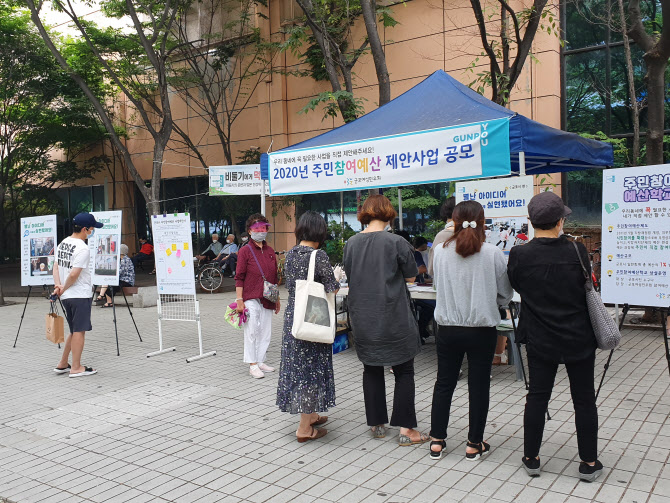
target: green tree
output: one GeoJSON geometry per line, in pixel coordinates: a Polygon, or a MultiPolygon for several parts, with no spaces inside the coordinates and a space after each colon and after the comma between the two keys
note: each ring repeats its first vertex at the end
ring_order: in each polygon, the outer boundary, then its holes
{"type": "MultiPolygon", "coordinates": [[[[102,166],[102,158],[96,157],[83,164],[77,162],[90,146],[102,141],[104,133],[92,112],[90,105],[80,90],[58,66],[32,24],[28,14],[3,1],[0,4],[0,235],[0,256],[17,255],[20,218],[52,210],[57,203],[52,189],[90,176],[102,166]]],[[[91,81],[95,83],[99,92],[102,88],[101,75],[91,68],[91,81]]],[[[69,57],[75,57],[77,48],[69,48],[69,57]]]]}

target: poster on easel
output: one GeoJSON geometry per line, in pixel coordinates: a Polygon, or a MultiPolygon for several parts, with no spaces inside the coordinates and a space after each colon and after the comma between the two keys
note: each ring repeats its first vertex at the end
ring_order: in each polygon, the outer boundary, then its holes
{"type": "Polygon", "coordinates": [[[607,170],[603,171],[602,244],[601,265],[601,294],[604,303],[629,304],[667,308],[670,304],[670,165],[656,165],[607,170]]]}
{"type": "Polygon", "coordinates": [[[102,228],[96,228],[93,234],[88,240],[88,244],[90,252],[90,271],[93,285],[98,285],[119,286],[119,280],[120,248],[121,241],[122,211],[98,211],[91,213],[97,221],[104,224],[102,228]]]}
{"type": "Polygon", "coordinates": [[[30,286],[53,285],[53,267],[55,260],[54,250],[57,244],[57,228],[56,215],[46,215],[42,216],[21,218],[21,286],[30,286]]]}
{"type": "Polygon", "coordinates": [[[485,228],[486,242],[500,248],[508,259],[511,248],[525,244],[533,238],[533,230],[528,218],[527,206],[534,193],[534,176],[521,176],[509,178],[481,180],[456,183],[455,195],[457,204],[464,201],[473,200],[479,202],[484,207],[485,217],[485,228]]]}
{"type": "Polygon", "coordinates": [[[189,213],[175,213],[173,214],[155,215],[151,218],[155,258],[157,286],[159,294],[188,295],[195,295],[195,286],[191,226],[189,213]]]}

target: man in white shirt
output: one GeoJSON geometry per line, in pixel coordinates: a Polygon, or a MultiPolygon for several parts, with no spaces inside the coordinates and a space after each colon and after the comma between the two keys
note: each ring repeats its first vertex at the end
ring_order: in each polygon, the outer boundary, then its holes
{"type": "Polygon", "coordinates": [[[89,248],[85,241],[93,235],[94,229],[103,227],[102,223],[96,221],[92,214],[84,212],[76,215],[73,220],[73,234],[60,243],[56,252],[56,260],[53,268],[54,292],[61,299],[70,331],[70,334],[66,340],[62,358],[54,372],[58,374],[69,373],[69,378],[92,375],[98,372],[91,367],[87,367],[81,364],[81,356],[83,351],[85,336],[85,332],[91,330],[91,307],[92,283],[89,265],[90,255],[89,248]],[[72,353],[72,365],[67,364],[70,352],[72,353]]]}

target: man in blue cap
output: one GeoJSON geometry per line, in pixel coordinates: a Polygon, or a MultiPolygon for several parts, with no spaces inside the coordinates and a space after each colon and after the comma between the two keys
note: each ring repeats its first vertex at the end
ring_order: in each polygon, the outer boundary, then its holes
{"type": "Polygon", "coordinates": [[[90,255],[89,248],[85,241],[93,234],[95,228],[102,228],[103,224],[95,220],[94,216],[87,212],[83,212],[76,215],[73,220],[73,233],[59,244],[56,255],[56,261],[53,268],[54,288],[54,293],[61,298],[71,335],[66,340],[62,357],[54,372],[58,374],[69,373],[70,378],[92,375],[98,372],[91,367],[87,367],[81,364],[81,356],[83,351],[85,336],[85,332],[92,330],[91,319],[91,305],[92,283],[89,265],[90,255]],[[72,355],[72,366],[68,364],[70,351],[72,355]]]}

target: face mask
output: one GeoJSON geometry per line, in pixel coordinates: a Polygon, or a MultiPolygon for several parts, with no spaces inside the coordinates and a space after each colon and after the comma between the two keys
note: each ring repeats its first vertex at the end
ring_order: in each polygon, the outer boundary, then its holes
{"type": "Polygon", "coordinates": [[[214,243],[218,242],[218,239],[214,239],[212,240],[213,242],[214,243]]]}
{"type": "Polygon", "coordinates": [[[268,232],[251,232],[251,238],[255,241],[257,242],[261,242],[265,240],[267,236],[268,232]]]}
{"type": "Polygon", "coordinates": [[[227,244],[231,244],[233,241],[229,239],[227,240],[226,241],[227,244]]]}
{"type": "Polygon", "coordinates": [[[243,237],[242,240],[243,242],[247,242],[248,241],[248,237],[243,237]]]}
{"type": "Polygon", "coordinates": [[[387,224],[384,229],[384,231],[390,231],[391,229],[391,228],[390,224],[387,224]]]}

